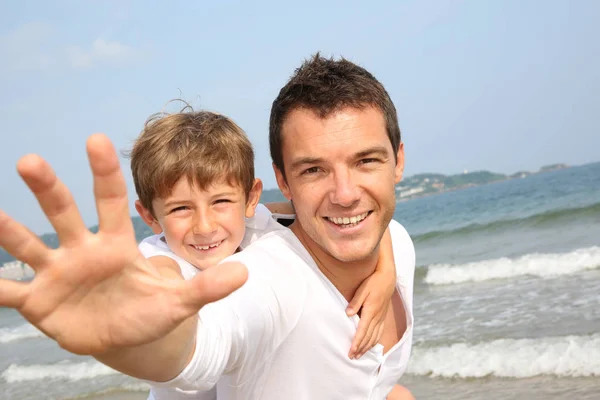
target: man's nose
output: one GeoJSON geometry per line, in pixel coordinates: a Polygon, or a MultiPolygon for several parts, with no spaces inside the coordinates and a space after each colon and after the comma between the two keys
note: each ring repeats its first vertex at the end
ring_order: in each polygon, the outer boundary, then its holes
{"type": "Polygon", "coordinates": [[[331,203],[345,207],[349,207],[355,204],[360,198],[360,189],[350,171],[337,171],[334,176],[334,187],[331,193],[331,203]]]}

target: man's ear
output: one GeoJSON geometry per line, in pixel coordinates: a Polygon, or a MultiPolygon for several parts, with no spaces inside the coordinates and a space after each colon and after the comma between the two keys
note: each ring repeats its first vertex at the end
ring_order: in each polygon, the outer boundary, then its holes
{"type": "Polygon", "coordinates": [[[135,200],[135,206],[136,210],[142,219],[152,230],[154,234],[158,234],[162,232],[162,228],[152,214],[150,210],[146,209],[139,200],[135,200]]]}
{"type": "Polygon", "coordinates": [[[256,207],[258,204],[262,193],[263,187],[262,181],[260,179],[256,178],[250,191],[246,203],[245,214],[246,218],[254,217],[256,207]]]}
{"type": "Polygon", "coordinates": [[[287,200],[292,201],[292,197],[291,192],[285,178],[279,168],[275,166],[274,162],[273,164],[273,168],[276,178],[279,189],[287,200]]]}
{"type": "Polygon", "coordinates": [[[404,149],[403,142],[400,142],[397,154],[397,160],[395,168],[395,183],[397,184],[402,180],[404,168],[404,149]]]}

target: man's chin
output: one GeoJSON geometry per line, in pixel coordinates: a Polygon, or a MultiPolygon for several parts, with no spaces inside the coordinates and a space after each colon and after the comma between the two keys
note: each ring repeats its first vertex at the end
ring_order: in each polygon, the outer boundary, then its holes
{"type": "Polygon", "coordinates": [[[338,247],[330,247],[327,251],[332,257],[339,261],[343,262],[350,263],[368,260],[373,255],[375,251],[374,246],[366,246],[338,247]]]}

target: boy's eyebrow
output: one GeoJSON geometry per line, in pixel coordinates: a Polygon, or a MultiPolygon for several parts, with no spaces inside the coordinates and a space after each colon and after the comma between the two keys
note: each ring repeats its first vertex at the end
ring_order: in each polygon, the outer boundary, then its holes
{"type": "Polygon", "coordinates": [[[211,196],[212,198],[216,197],[227,196],[235,196],[239,193],[235,191],[224,191],[222,192],[218,192],[214,194],[211,196]]]}
{"type": "Polygon", "coordinates": [[[188,203],[188,201],[187,200],[173,199],[174,200],[169,200],[165,202],[164,207],[168,208],[174,205],[178,205],[188,203]]]}

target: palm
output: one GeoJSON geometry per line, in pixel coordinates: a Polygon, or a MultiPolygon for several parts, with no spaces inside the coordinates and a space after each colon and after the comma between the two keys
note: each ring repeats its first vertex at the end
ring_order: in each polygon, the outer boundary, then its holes
{"type": "Polygon", "coordinates": [[[18,167],[20,174],[38,199],[42,208],[55,228],[62,246],[56,250],[48,249],[32,232],[0,212],[0,246],[35,269],[36,275],[31,284],[0,280],[0,305],[16,308],[27,319],[66,349],[79,354],[96,354],[110,349],[147,343],[166,334],[208,302],[224,297],[243,284],[246,277],[245,270],[238,265],[218,267],[200,275],[191,281],[162,276],[138,251],[129,214],[125,185],[114,149],[106,137],[97,135],[89,139],[88,151],[93,173],[100,228],[96,235],[86,229],[68,190],[55,176],[47,163],[35,156],[28,156],[21,160],[18,167]]]}

